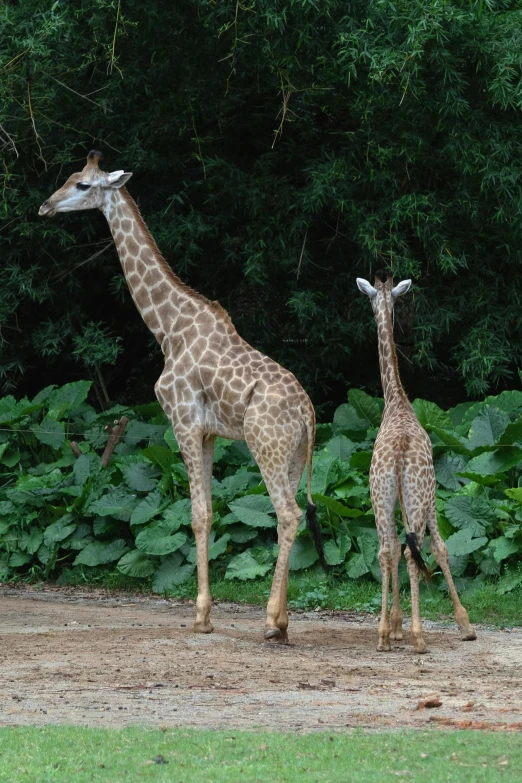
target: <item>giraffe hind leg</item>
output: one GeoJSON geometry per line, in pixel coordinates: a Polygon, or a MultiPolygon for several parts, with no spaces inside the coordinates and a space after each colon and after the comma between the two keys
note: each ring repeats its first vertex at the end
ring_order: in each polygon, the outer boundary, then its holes
{"type": "MultiPolygon", "coordinates": [[[[275,621],[277,627],[268,627],[268,622],[264,635],[265,640],[288,644],[288,615],[286,605],[288,589],[288,567],[283,578],[280,591],[280,602],[279,613],[275,621]]],[[[305,432],[289,466],[288,475],[291,496],[295,497],[300,481],[306,461],[307,453],[307,436],[305,432]]]]}
{"type": "Polygon", "coordinates": [[[460,601],[451,573],[449,566],[449,558],[446,545],[440,535],[437,523],[435,506],[430,509],[428,519],[428,523],[431,539],[431,547],[432,553],[435,558],[445,577],[453,604],[455,617],[457,623],[461,633],[461,639],[464,641],[476,640],[476,633],[469,621],[468,613],[460,601]]]}
{"type": "Polygon", "coordinates": [[[247,443],[257,463],[266,485],[277,515],[279,552],[274,572],[271,590],[268,602],[264,638],[270,642],[288,643],[288,623],[287,600],[289,555],[302,517],[302,512],[295,500],[295,496],[306,458],[306,439],[302,431],[297,430],[289,441],[285,439],[283,430],[278,438],[273,441],[260,443],[250,432],[246,425],[245,432],[247,443]]]}
{"type": "Polygon", "coordinates": [[[391,555],[392,598],[392,607],[390,617],[390,623],[391,627],[390,638],[392,640],[398,641],[403,639],[403,632],[402,628],[403,622],[403,614],[400,605],[400,601],[399,580],[398,573],[401,556],[401,546],[396,530],[395,517],[393,517],[392,523],[389,532],[391,555]]]}
{"type": "Polygon", "coordinates": [[[406,514],[410,530],[410,534],[414,534],[414,538],[409,540],[416,542],[416,552],[414,556],[408,542],[405,549],[405,555],[410,583],[411,599],[411,634],[415,653],[421,654],[427,652],[427,647],[423,635],[420,608],[419,582],[420,570],[418,561],[424,536],[427,511],[424,503],[411,502],[403,484],[404,500],[406,507],[406,514]]]}

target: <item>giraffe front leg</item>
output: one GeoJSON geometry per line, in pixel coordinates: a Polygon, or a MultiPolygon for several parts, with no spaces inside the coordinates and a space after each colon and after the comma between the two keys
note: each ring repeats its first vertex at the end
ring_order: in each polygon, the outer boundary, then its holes
{"type": "Polygon", "coordinates": [[[210,493],[213,451],[213,440],[195,440],[182,439],[178,435],[178,440],[188,473],[192,508],[192,529],[194,533],[196,545],[198,588],[198,593],[196,603],[196,619],[192,630],[197,633],[210,633],[214,630],[210,620],[211,605],[212,601],[210,592],[208,566],[208,543],[212,520],[212,511],[210,493]]]}

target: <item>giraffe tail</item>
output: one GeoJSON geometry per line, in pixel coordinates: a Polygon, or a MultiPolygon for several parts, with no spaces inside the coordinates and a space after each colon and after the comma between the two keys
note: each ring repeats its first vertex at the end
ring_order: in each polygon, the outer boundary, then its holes
{"type": "MultiPolygon", "coordinates": [[[[425,580],[429,582],[431,578],[431,574],[424,560],[418,543],[417,534],[410,530],[403,499],[402,476],[403,478],[403,460],[401,459],[396,466],[399,503],[401,509],[404,527],[406,532],[406,543],[409,548],[414,561],[425,580]]],[[[403,455],[408,445],[406,441],[401,450],[403,455]]]]}
{"type": "Polygon", "coordinates": [[[316,511],[316,506],[313,501],[311,491],[312,469],[312,464],[315,439],[315,413],[310,405],[311,411],[306,413],[305,419],[305,423],[307,434],[307,507],[306,514],[307,526],[311,533],[319,557],[319,561],[323,569],[327,572],[331,569],[326,560],[324,552],[324,545],[316,511]]]}

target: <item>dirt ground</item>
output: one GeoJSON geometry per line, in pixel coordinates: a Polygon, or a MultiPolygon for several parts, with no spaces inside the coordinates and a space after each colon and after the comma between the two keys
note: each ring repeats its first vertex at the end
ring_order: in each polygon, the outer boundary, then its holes
{"type": "Polygon", "coordinates": [[[141,724],[153,727],[192,726],[232,730],[260,728],[295,731],[400,728],[424,728],[428,725],[522,731],[522,628],[509,631],[480,629],[476,642],[461,643],[456,627],[425,623],[428,654],[414,655],[407,635],[389,654],[376,652],[376,618],[337,612],[293,613],[290,618],[290,646],[263,642],[264,613],[261,608],[220,603],[213,608],[214,633],[208,636],[191,633],[195,609],[193,603],[50,587],[39,590],[0,586],[0,725],[70,724],[111,727],[141,724]],[[434,698],[441,706],[422,706],[434,698]]]}

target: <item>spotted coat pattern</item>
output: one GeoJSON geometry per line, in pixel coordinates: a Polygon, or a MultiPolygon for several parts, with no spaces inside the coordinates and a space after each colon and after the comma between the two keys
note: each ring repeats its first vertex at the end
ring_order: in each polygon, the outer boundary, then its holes
{"type": "MultiPolygon", "coordinates": [[[[447,548],[440,535],[437,524],[435,500],[435,480],[431,443],[428,435],[420,424],[401,384],[393,334],[392,312],[394,302],[392,277],[388,275],[378,275],[374,284],[375,295],[370,296],[377,324],[380,370],[385,403],[382,421],[375,444],[370,470],[370,491],[380,545],[379,561],[383,579],[382,610],[379,626],[378,651],[391,650],[390,640],[402,638],[403,616],[399,601],[398,567],[401,555],[401,548],[396,528],[395,509],[398,499],[401,505],[403,522],[406,530],[415,534],[420,550],[427,524],[431,539],[431,550],[447,581],[454,608],[455,616],[464,640],[476,639],[476,635],[469,622],[468,615],[458,597],[449,567],[447,548]],[[390,574],[392,581],[392,608],[389,616],[388,597],[390,574]]],[[[422,634],[419,603],[419,570],[407,545],[405,552],[410,580],[412,605],[412,635],[415,652],[422,653],[427,650],[422,634]]]]}
{"type": "Polygon", "coordinates": [[[98,167],[99,153],[91,153],[83,171],[70,177],[63,187],[41,206],[40,215],[96,207],[102,210],[108,221],[131,295],[143,319],[161,347],[164,357],[164,369],[155,386],[156,396],[172,424],[188,472],[192,505],[192,523],[197,549],[198,591],[194,631],[208,633],[213,630],[210,620],[211,599],[208,574],[208,542],[212,519],[211,483],[215,436],[245,440],[257,462],[277,514],[279,551],[267,611],[265,638],[287,642],[288,615],[286,605],[289,554],[302,516],[295,497],[304,466],[308,461],[308,496],[311,503],[310,487],[311,465],[315,435],[315,415],[311,401],[293,374],[246,343],[238,334],[225,310],[182,283],[161,255],[135,203],[123,185],[130,175],[118,171],[109,176],[98,167]],[[77,186],[88,188],[78,197],[77,186]]]}

